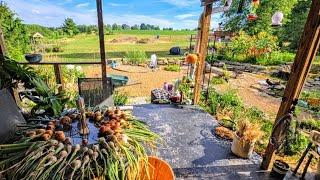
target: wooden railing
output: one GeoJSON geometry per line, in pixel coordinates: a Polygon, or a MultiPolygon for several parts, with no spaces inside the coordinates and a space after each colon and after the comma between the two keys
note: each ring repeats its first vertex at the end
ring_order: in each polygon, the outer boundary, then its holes
{"type": "Polygon", "coordinates": [[[62,79],[63,75],[61,70],[61,66],[64,65],[101,65],[101,62],[45,62],[35,63],[23,62],[19,62],[19,64],[26,65],[40,66],[43,65],[49,65],[53,66],[56,80],[57,85],[60,85],[58,89],[60,93],[63,89],[62,79]]]}

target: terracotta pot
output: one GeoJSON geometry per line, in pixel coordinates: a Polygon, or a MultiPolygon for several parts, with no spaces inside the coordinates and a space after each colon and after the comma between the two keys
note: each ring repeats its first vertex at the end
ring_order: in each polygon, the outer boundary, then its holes
{"type": "Polygon", "coordinates": [[[241,140],[235,133],[233,139],[233,140],[231,148],[231,151],[236,155],[243,158],[250,158],[252,154],[254,146],[254,143],[249,143],[241,141],[241,140]]]}

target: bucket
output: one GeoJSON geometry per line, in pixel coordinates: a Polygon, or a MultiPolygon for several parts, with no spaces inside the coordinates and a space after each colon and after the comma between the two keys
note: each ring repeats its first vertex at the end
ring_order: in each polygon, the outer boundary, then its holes
{"type": "Polygon", "coordinates": [[[283,179],[286,175],[289,170],[289,165],[283,161],[279,160],[276,160],[273,165],[272,170],[270,174],[273,177],[280,178],[278,179],[283,179]]]}
{"type": "Polygon", "coordinates": [[[239,137],[235,134],[234,135],[233,140],[231,148],[231,151],[236,155],[242,158],[250,158],[252,154],[254,146],[254,143],[249,144],[251,143],[242,142],[239,137]]]}

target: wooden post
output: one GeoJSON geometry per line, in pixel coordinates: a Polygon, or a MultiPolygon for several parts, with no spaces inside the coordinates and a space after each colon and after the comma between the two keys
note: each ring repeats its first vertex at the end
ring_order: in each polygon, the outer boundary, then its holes
{"type": "Polygon", "coordinates": [[[61,65],[59,64],[54,64],[54,69],[56,81],[56,84],[59,85],[58,92],[60,93],[63,89],[62,74],[61,69],[61,65]]]}
{"type": "MultiPolygon", "coordinates": [[[[277,116],[275,124],[279,121],[278,120],[290,111],[294,103],[296,103],[298,99],[313,61],[316,55],[317,51],[319,47],[320,37],[320,0],[313,0],[309,13],[307,20],[297,53],[291,72],[285,91],[283,99],[279,110],[277,116]]],[[[261,165],[261,169],[267,170],[271,168],[275,159],[275,147],[269,143],[267,147],[266,152],[261,165]]],[[[273,137],[277,139],[283,135],[279,130],[274,132],[273,137]]]]}
{"type": "Polygon", "coordinates": [[[199,56],[199,59],[197,67],[195,80],[194,99],[194,104],[198,104],[200,99],[201,87],[201,78],[202,80],[204,66],[207,53],[207,48],[209,36],[210,27],[212,10],[212,3],[208,4],[206,4],[204,8],[204,12],[201,17],[199,22],[198,39],[196,50],[199,56]]]}
{"type": "Polygon", "coordinates": [[[104,82],[107,78],[106,65],[106,55],[105,51],[104,36],[104,28],[103,17],[102,4],[102,0],[96,0],[97,6],[98,25],[99,33],[99,39],[100,49],[101,63],[102,75],[102,79],[104,82]]]}
{"type": "Polygon", "coordinates": [[[4,60],[4,56],[6,55],[6,49],[5,45],[4,36],[2,32],[1,27],[0,28],[0,61],[4,60]]]}

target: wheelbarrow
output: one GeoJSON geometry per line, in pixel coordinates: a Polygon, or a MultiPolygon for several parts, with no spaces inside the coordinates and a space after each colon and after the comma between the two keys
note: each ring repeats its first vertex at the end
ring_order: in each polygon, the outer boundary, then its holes
{"type": "Polygon", "coordinates": [[[130,79],[126,76],[112,74],[108,74],[107,77],[110,77],[112,82],[115,87],[123,86],[127,85],[127,84],[129,80],[130,79]]]}

